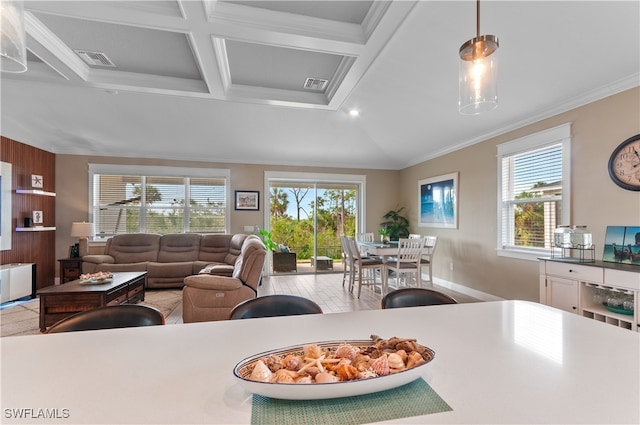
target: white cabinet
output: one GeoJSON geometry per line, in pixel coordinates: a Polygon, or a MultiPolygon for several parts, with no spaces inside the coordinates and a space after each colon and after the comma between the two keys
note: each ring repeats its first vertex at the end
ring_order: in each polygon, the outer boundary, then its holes
{"type": "Polygon", "coordinates": [[[639,331],[640,323],[640,267],[619,265],[615,263],[592,262],[588,264],[557,260],[540,260],[540,302],[557,308],[576,313],[589,318],[630,330],[639,331]],[[607,301],[612,298],[626,303],[624,308],[607,307],[607,301]]]}
{"type": "Polygon", "coordinates": [[[547,295],[545,304],[573,313],[577,312],[578,308],[578,293],[579,283],[576,281],[553,276],[549,276],[547,280],[547,295]]]}
{"type": "Polygon", "coordinates": [[[0,266],[0,302],[6,302],[32,295],[34,291],[34,286],[35,268],[33,263],[21,263],[17,264],[9,264],[0,266]]]}
{"type": "Polygon", "coordinates": [[[578,313],[579,309],[579,296],[580,282],[586,281],[596,283],[601,283],[603,279],[602,269],[573,263],[566,263],[550,261],[541,261],[540,266],[541,275],[540,302],[569,312],[578,313]]]}

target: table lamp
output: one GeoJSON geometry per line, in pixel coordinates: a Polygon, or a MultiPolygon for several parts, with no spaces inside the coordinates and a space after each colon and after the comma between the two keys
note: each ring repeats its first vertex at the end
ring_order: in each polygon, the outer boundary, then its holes
{"type": "Polygon", "coordinates": [[[81,222],[73,222],[71,229],[71,237],[79,237],[79,252],[80,258],[88,254],[88,237],[92,237],[95,236],[95,232],[93,223],[81,222]]]}

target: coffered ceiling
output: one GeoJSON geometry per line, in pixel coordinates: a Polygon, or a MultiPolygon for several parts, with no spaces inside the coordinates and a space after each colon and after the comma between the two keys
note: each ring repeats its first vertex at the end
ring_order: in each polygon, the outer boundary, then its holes
{"type": "Polygon", "coordinates": [[[224,0],[124,1],[26,1],[25,5],[28,40],[28,71],[24,74],[0,74],[2,135],[57,153],[232,162],[399,169],[640,84],[640,1],[482,1],[481,31],[500,37],[499,108],[481,116],[462,116],[457,111],[458,46],[475,35],[475,1],[238,1],[224,0]],[[361,113],[356,118],[348,113],[354,108],[361,113]]]}

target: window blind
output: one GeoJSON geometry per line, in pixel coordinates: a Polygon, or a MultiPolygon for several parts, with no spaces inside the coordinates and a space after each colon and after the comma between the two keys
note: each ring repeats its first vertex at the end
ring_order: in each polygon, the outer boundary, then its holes
{"type": "Polygon", "coordinates": [[[179,233],[227,233],[228,203],[227,199],[228,187],[228,176],[196,177],[165,175],[141,175],[92,173],[91,210],[98,237],[106,237],[123,233],[156,233],[160,234],[179,233]]]}

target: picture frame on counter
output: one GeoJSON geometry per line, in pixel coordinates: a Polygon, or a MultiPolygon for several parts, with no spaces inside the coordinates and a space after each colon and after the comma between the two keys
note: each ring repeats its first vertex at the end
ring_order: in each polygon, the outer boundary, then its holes
{"type": "Polygon", "coordinates": [[[607,226],[604,245],[603,256],[603,261],[627,264],[640,265],[640,226],[607,226]]]}

